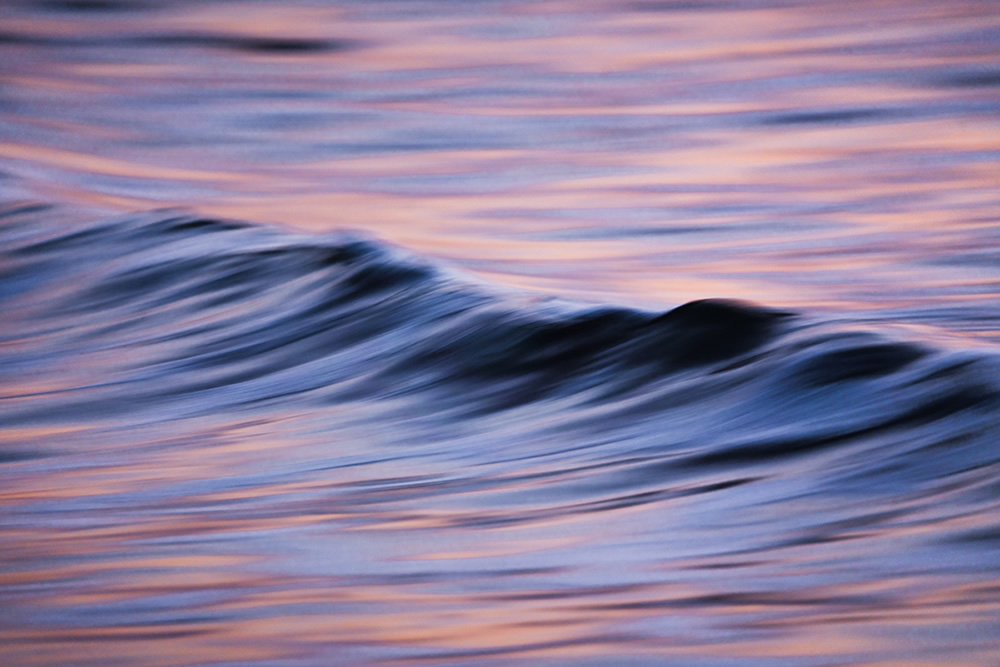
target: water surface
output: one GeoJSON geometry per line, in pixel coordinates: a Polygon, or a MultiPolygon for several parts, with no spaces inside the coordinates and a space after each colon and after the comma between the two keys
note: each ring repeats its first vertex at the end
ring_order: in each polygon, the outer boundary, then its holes
{"type": "Polygon", "coordinates": [[[0,470],[0,661],[13,664],[846,664],[992,664],[1000,636],[999,416],[1000,412],[1000,13],[992,1],[777,2],[131,2],[105,1],[5,2],[0,14],[0,470]]]}

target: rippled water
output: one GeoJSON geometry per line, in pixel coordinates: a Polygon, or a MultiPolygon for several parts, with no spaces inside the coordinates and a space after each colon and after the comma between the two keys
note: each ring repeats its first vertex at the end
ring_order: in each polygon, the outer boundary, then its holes
{"type": "Polygon", "coordinates": [[[996,663],[1000,641],[1000,355],[1000,11],[994,1],[419,2],[127,2],[123,0],[7,1],[0,8],[0,481],[0,662],[7,664],[693,664],[996,663]]]}

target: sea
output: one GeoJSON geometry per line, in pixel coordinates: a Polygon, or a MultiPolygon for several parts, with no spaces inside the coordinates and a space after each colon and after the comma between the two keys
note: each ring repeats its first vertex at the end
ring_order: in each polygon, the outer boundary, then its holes
{"type": "Polygon", "coordinates": [[[692,665],[1000,665],[1000,4],[991,0],[6,0],[0,3],[0,663],[7,665],[692,665]]]}

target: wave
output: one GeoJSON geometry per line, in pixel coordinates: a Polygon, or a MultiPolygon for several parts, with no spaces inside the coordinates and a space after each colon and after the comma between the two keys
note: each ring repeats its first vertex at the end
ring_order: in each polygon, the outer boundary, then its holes
{"type": "MultiPolygon", "coordinates": [[[[998,477],[998,354],[906,328],[889,329],[722,299],[695,301],[661,312],[576,303],[500,289],[361,234],[309,235],[164,211],[84,225],[42,206],[0,211],[0,471],[7,485],[0,528],[16,557],[12,590],[29,617],[57,638],[90,622],[96,644],[123,628],[143,627],[144,639],[191,617],[189,599],[199,606],[195,626],[210,636],[265,611],[286,626],[299,618],[281,600],[308,600],[329,589],[330,604],[308,614],[340,626],[344,612],[382,627],[391,614],[436,618],[451,627],[455,600],[521,626],[525,607],[589,633],[595,622],[648,629],[677,618],[707,646],[730,641],[731,628],[756,628],[799,649],[804,627],[825,635],[832,623],[862,637],[872,628],[885,635],[906,615],[941,635],[943,648],[963,656],[992,637],[998,477]],[[215,598],[216,569],[196,569],[222,554],[225,598],[215,598]],[[384,601],[345,612],[344,599],[384,601]],[[38,598],[58,612],[35,618],[38,598]],[[68,563],[50,587],[51,563],[68,563]]],[[[615,638],[615,653],[650,644],[615,638]]],[[[390,641],[395,658],[413,637],[390,641]]],[[[743,640],[750,655],[764,634],[743,640]]],[[[361,639],[380,658],[376,639],[361,639]]]]}
{"type": "Polygon", "coordinates": [[[39,223],[51,214],[43,208],[19,207],[4,212],[1,294],[5,310],[5,375],[10,388],[4,400],[7,417],[27,423],[146,413],[168,420],[247,406],[279,406],[291,399],[318,408],[364,402],[408,411],[424,420],[456,420],[515,411],[550,414],[560,427],[623,434],[637,424],[670,424],[673,433],[655,446],[677,470],[727,465],[764,464],[932,427],[936,435],[981,427],[998,409],[997,360],[992,350],[955,349],[737,301],[718,299],[694,301],[661,313],[506,294],[376,240],[355,234],[308,236],[250,224],[162,211],[70,230],[39,223]]]}

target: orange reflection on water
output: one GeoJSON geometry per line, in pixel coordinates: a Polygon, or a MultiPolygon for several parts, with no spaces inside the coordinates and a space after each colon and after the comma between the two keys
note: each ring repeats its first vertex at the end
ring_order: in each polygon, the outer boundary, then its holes
{"type": "Polygon", "coordinates": [[[214,172],[126,162],[51,148],[42,149],[11,143],[0,145],[0,155],[13,159],[29,159],[60,168],[76,170],[87,174],[102,174],[159,180],[186,180],[239,181],[243,178],[238,174],[214,172]]]}
{"type": "MultiPolygon", "coordinates": [[[[591,266],[626,254],[641,273],[664,271],[645,251],[651,246],[682,253],[701,275],[711,271],[714,294],[766,299],[784,291],[792,302],[838,303],[837,280],[805,288],[786,278],[801,265],[778,251],[763,261],[726,256],[727,267],[708,266],[721,243],[713,228],[720,222],[766,242],[835,243],[839,226],[865,224],[875,229],[937,234],[967,220],[994,220],[1000,179],[995,159],[976,157],[1000,150],[1000,140],[984,109],[994,100],[988,87],[934,85],[955,66],[975,72],[993,62],[987,47],[947,41],[989,22],[982,2],[928,3],[853,3],[849,12],[812,5],[732,9],[612,3],[554,4],[541,8],[515,3],[508,12],[524,21],[516,27],[470,11],[449,16],[359,12],[346,8],[252,6],[235,15],[212,5],[157,13],[156,25],[163,34],[180,34],[230,70],[207,76],[197,61],[167,62],[139,53],[134,60],[77,63],[39,56],[34,66],[50,75],[59,104],[77,103],[84,91],[93,96],[95,122],[52,124],[51,136],[71,135],[72,150],[40,140],[3,144],[3,154],[28,168],[71,170],[78,185],[40,185],[45,191],[104,207],[137,208],[182,203],[206,212],[321,230],[359,226],[425,253],[447,257],[460,250],[460,266],[520,287],[662,307],[676,304],[673,290],[657,298],[639,284],[591,266]],[[166,113],[159,127],[173,133],[155,151],[130,149],[128,144],[159,131],[147,108],[118,119],[100,100],[134,83],[141,87],[126,98],[137,103],[152,95],[198,95],[200,84],[235,97],[221,106],[210,97],[166,113]],[[351,48],[284,53],[240,52],[226,39],[258,34],[263,21],[277,37],[352,40],[351,48]],[[693,230],[701,246],[671,246],[670,228],[677,222],[693,230]],[[615,252],[595,251],[590,235],[622,228],[615,252]],[[538,244],[537,233],[567,215],[557,244],[538,244]],[[564,279],[553,279],[545,265],[566,260],[579,265],[564,279]],[[116,181],[87,186],[85,174],[147,181],[140,187],[116,181]],[[155,197],[155,181],[191,184],[155,197]],[[495,250],[514,237],[523,240],[517,253],[495,250]],[[784,221],[775,229],[754,230],[753,222],[784,221]],[[266,104],[239,100],[267,90],[266,104]],[[267,60],[263,76],[242,65],[267,60]],[[638,236],[622,222],[641,216],[638,236]],[[123,123],[135,129],[113,141],[123,123]],[[498,218],[493,211],[524,211],[498,218]]],[[[51,14],[42,24],[15,17],[10,29],[67,37],[75,25],[51,14]]],[[[26,90],[47,84],[35,72],[12,72],[12,83],[26,90]]],[[[136,32],[131,17],[114,14],[104,23],[128,35],[136,32]]],[[[873,255],[845,247],[847,271],[859,268],[873,255]]],[[[87,39],[104,34],[97,23],[75,27],[87,39]]]]}

